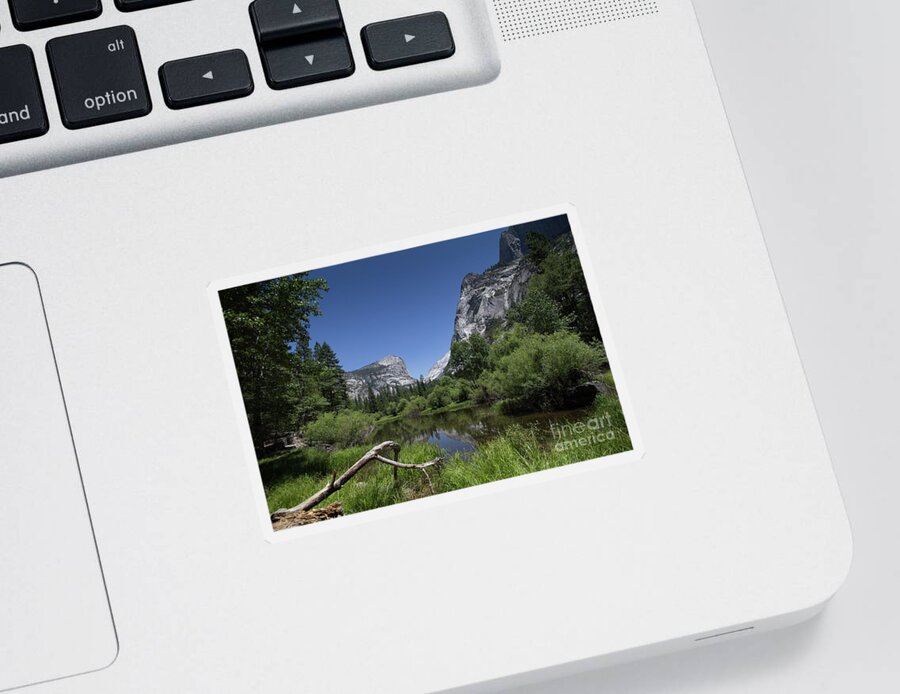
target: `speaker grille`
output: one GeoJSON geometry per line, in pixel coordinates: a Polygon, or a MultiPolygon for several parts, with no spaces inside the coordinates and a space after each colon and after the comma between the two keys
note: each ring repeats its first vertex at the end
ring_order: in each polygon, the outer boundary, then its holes
{"type": "Polygon", "coordinates": [[[657,0],[493,0],[494,9],[498,19],[503,41],[510,41],[654,14],[658,12],[657,0]]]}

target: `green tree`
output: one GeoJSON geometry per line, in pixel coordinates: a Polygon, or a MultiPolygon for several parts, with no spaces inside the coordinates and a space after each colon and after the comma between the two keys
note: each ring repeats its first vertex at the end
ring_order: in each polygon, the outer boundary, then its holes
{"type": "Polygon", "coordinates": [[[290,430],[295,430],[298,424],[303,423],[315,418],[320,413],[330,408],[330,403],[323,393],[317,366],[309,355],[309,349],[304,352],[298,352],[299,362],[297,369],[296,382],[297,399],[294,404],[296,424],[290,425],[290,430]]]}
{"type": "Polygon", "coordinates": [[[363,397],[365,409],[369,412],[377,412],[377,404],[376,393],[370,384],[366,384],[366,392],[363,397]]]}
{"type": "Polygon", "coordinates": [[[402,414],[405,416],[417,416],[429,406],[425,397],[420,395],[414,395],[405,404],[402,414]]]}
{"type": "Polygon", "coordinates": [[[455,341],[451,344],[450,357],[447,371],[455,377],[471,380],[477,379],[488,366],[490,347],[486,339],[478,333],[474,333],[468,339],[455,341]]]}
{"type": "Polygon", "coordinates": [[[514,323],[510,328],[498,336],[498,338],[490,345],[489,352],[489,369],[493,370],[496,368],[501,358],[517,349],[525,339],[532,334],[530,330],[523,325],[514,323]]]}
{"type": "Polygon", "coordinates": [[[545,291],[538,287],[529,287],[525,297],[517,304],[512,307],[507,314],[510,321],[516,323],[520,323],[532,331],[541,334],[551,334],[567,328],[570,321],[563,317],[557,304],[545,291]]]}
{"type": "Polygon", "coordinates": [[[324,279],[311,279],[306,272],[286,277],[224,290],[219,294],[253,440],[256,447],[261,448],[277,434],[295,430],[308,413],[303,406],[304,399],[314,396],[315,383],[308,378],[309,344],[309,319],[320,314],[319,300],[328,287],[324,279]]]}
{"type": "Polygon", "coordinates": [[[603,346],[586,344],[571,332],[564,331],[549,335],[527,334],[520,333],[506,344],[498,343],[493,368],[483,379],[484,388],[496,399],[502,399],[503,410],[511,411],[557,410],[567,406],[571,397],[572,389],[599,376],[607,362],[603,346]]]}
{"type": "Polygon", "coordinates": [[[532,295],[536,295],[512,319],[523,323],[535,331],[545,333],[554,332],[552,323],[557,319],[551,313],[545,298],[550,300],[557,310],[557,315],[562,324],[575,332],[586,342],[602,342],[594,308],[589,293],[581,262],[574,246],[574,240],[570,233],[563,234],[551,241],[547,237],[535,232],[527,234],[528,258],[534,264],[537,274],[531,279],[524,302],[532,295]]]}
{"type": "Polygon", "coordinates": [[[580,260],[576,252],[570,248],[563,248],[547,255],[539,269],[539,274],[532,278],[527,292],[542,292],[553,301],[559,310],[559,314],[578,335],[586,342],[601,341],[599,328],[580,260]]]}
{"type": "Polygon", "coordinates": [[[443,388],[436,388],[431,391],[427,397],[427,404],[429,409],[437,409],[448,405],[451,401],[449,398],[448,392],[443,388]]]}
{"type": "Polygon", "coordinates": [[[526,234],[526,241],[528,252],[528,256],[536,266],[540,267],[546,258],[553,250],[553,243],[544,235],[534,231],[531,231],[526,234]]]}
{"type": "Polygon", "coordinates": [[[330,408],[337,410],[347,407],[349,403],[343,369],[335,352],[327,342],[317,343],[313,347],[312,354],[316,369],[316,375],[318,379],[320,391],[330,408]]]}

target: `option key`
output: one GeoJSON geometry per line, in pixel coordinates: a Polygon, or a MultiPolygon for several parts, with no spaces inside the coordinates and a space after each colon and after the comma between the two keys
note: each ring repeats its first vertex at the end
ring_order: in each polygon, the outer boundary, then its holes
{"type": "Polygon", "coordinates": [[[118,26],[79,34],[51,39],[47,45],[47,52],[63,123],[69,129],[83,128],[148,115],[152,107],[136,37],[129,26],[118,26]]]}

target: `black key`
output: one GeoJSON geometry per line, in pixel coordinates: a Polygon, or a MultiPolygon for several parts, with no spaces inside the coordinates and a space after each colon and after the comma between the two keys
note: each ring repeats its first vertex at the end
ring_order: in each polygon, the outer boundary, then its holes
{"type": "Polygon", "coordinates": [[[94,18],[100,15],[102,11],[101,0],[9,0],[10,8],[13,22],[16,28],[21,31],[27,31],[94,18]]]}
{"type": "Polygon", "coordinates": [[[274,89],[284,89],[350,76],[355,68],[347,39],[344,34],[305,42],[282,45],[263,49],[262,54],[264,67],[268,83],[274,89]]]}
{"type": "Polygon", "coordinates": [[[4,143],[42,135],[48,131],[48,123],[33,54],[30,48],[24,45],[17,45],[0,49],[0,143],[4,143]]]}
{"type": "Polygon", "coordinates": [[[256,0],[249,7],[258,43],[262,44],[282,39],[286,39],[323,31],[342,31],[343,21],[337,0],[256,0]]]}
{"type": "Polygon", "coordinates": [[[186,1],[184,0],[115,0],[116,5],[120,11],[126,12],[146,9],[186,1]]]}
{"type": "Polygon", "coordinates": [[[455,47],[448,20],[442,12],[434,12],[370,24],[363,28],[361,35],[369,65],[376,70],[382,70],[447,58],[454,54],[455,47]]]}
{"type": "Polygon", "coordinates": [[[49,40],[47,52],[62,119],[66,128],[77,129],[147,115],[152,108],[135,33],[129,26],[119,26],[49,40]]]}
{"type": "Polygon", "coordinates": [[[176,109],[185,108],[243,97],[253,93],[254,86],[247,58],[243,51],[235,49],[211,54],[167,62],[158,70],[165,101],[170,108],[176,109]]]}

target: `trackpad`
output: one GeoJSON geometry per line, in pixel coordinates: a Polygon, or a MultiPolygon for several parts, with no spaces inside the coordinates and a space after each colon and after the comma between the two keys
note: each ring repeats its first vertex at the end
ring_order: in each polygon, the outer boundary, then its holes
{"type": "Polygon", "coordinates": [[[97,670],[109,665],[117,656],[117,642],[92,529],[36,277],[28,267],[18,264],[0,265],[0,690],[97,670]]]}

